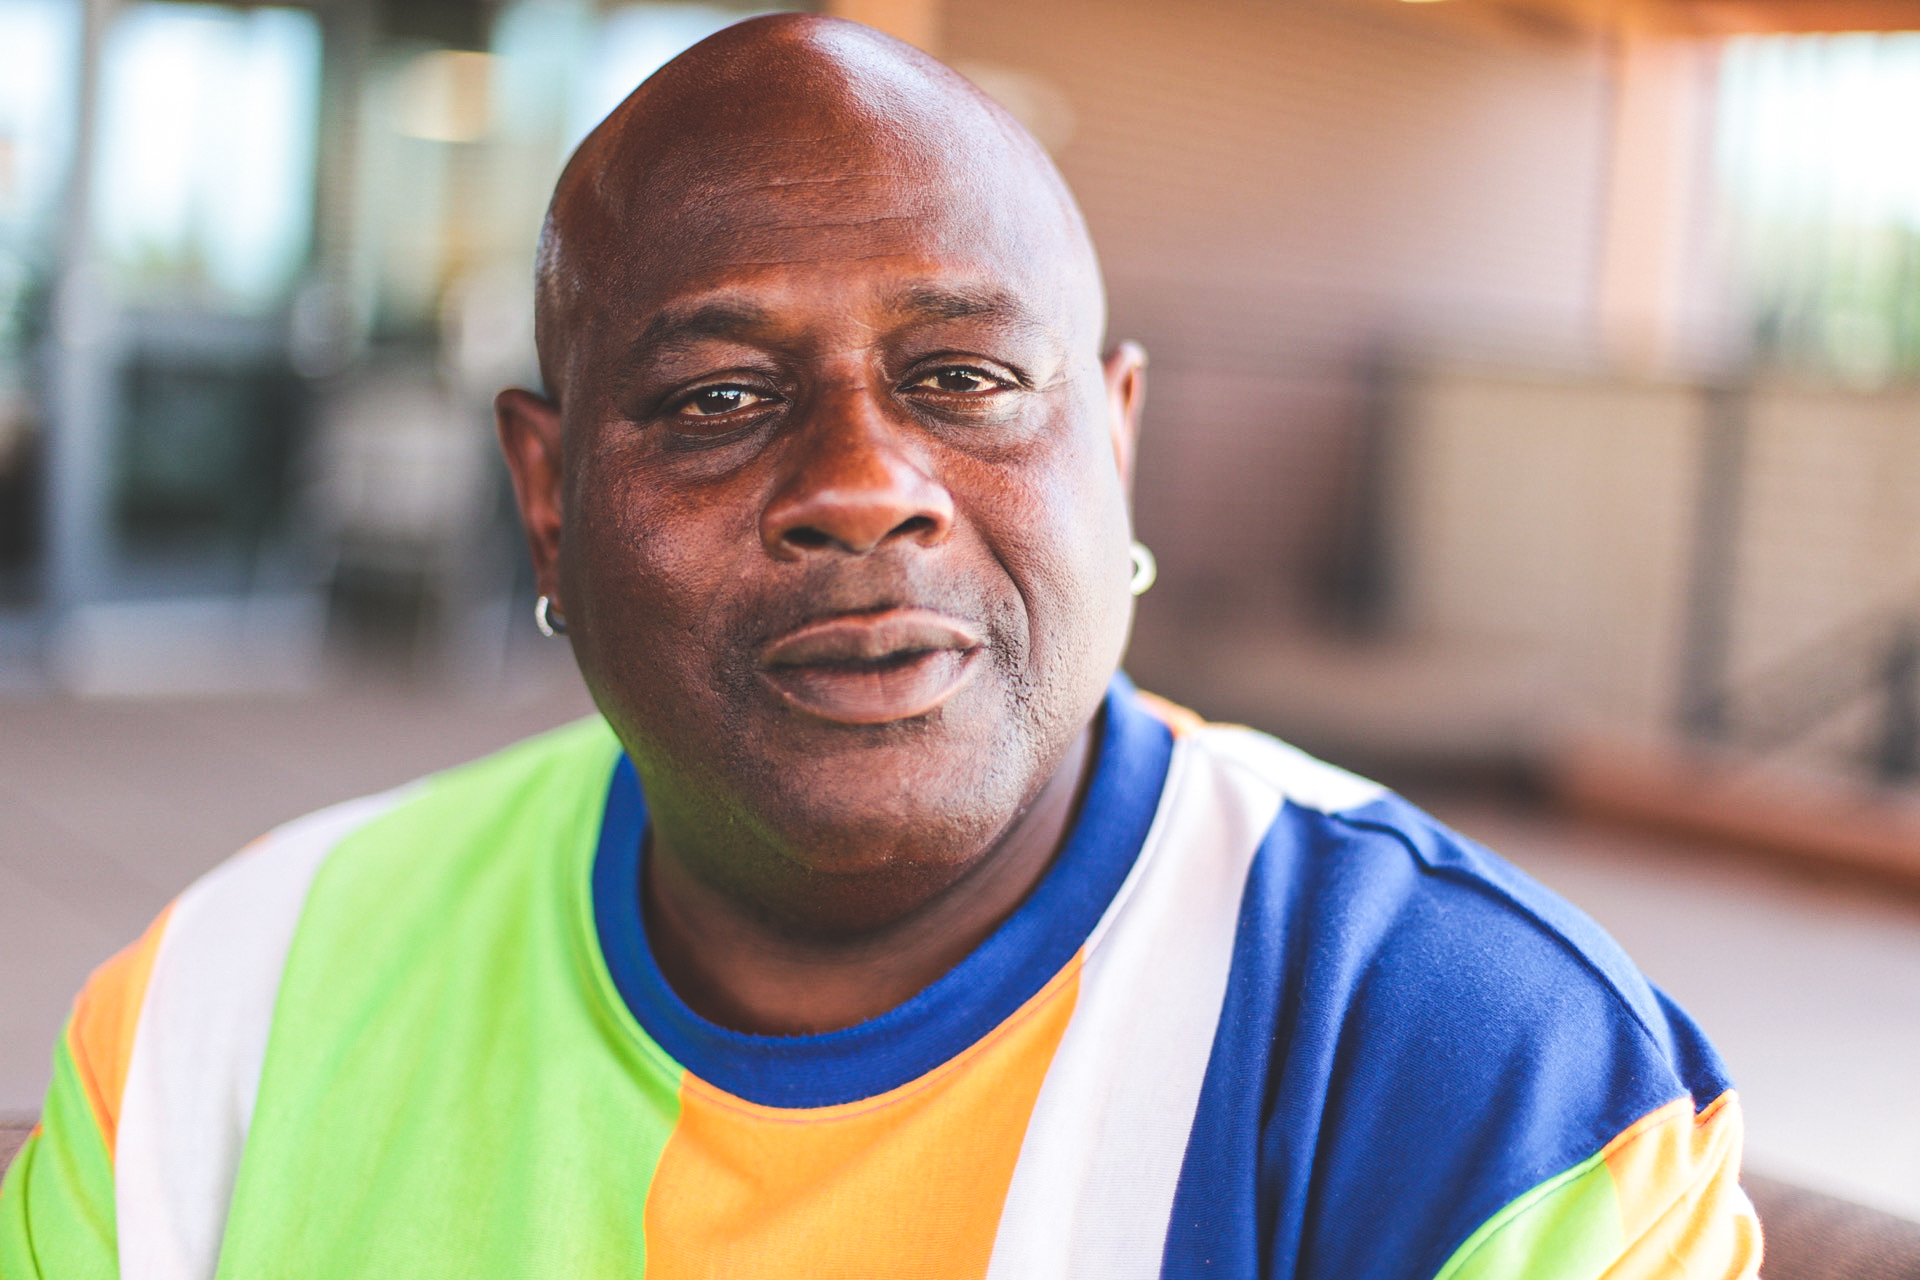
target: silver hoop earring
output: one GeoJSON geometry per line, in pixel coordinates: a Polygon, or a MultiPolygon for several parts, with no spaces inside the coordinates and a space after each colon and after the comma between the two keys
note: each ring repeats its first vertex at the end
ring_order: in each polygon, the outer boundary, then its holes
{"type": "Polygon", "coordinates": [[[550,597],[542,595],[537,598],[534,608],[534,617],[536,626],[542,635],[549,638],[567,634],[567,626],[564,616],[553,609],[550,597]]]}
{"type": "Polygon", "coordinates": [[[1145,544],[1137,540],[1132,542],[1130,552],[1133,569],[1130,585],[1132,596],[1141,596],[1153,586],[1157,578],[1157,563],[1153,554],[1145,544]]]}

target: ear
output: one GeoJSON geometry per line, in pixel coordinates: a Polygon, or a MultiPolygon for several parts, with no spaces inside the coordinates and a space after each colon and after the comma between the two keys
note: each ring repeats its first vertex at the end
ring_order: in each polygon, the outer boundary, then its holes
{"type": "Polygon", "coordinates": [[[1118,470],[1126,492],[1131,495],[1140,418],[1144,400],[1147,354],[1138,343],[1129,340],[1118,343],[1103,361],[1112,445],[1118,470]]]}
{"type": "Polygon", "coordinates": [[[564,614],[559,595],[560,536],[563,519],[563,477],[560,412],[553,402],[528,390],[514,388],[501,391],[495,400],[496,430],[511,476],[535,571],[537,591],[552,598],[564,614]]]}

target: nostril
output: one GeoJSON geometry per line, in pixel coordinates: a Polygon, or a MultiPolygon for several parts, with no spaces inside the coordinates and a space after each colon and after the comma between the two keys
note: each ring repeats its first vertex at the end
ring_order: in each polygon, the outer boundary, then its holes
{"type": "Polygon", "coordinates": [[[930,517],[922,515],[910,518],[897,526],[893,532],[898,535],[917,536],[936,531],[936,522],[930,517]]]}
{"type": "Polygon", "coordinates": [[[898,516],[899,512],[896,505],[893,510],[835,512],[812,522],[795,521],[791,526],[774,533],[780,554],[812,553],[837,548],[856,555],[863,555],[895,539],[929,544],[937,540],[946,523],[937,515],[915,514],[887,528],[882,521],[898,516]]]}
{"type": "Polygon", "coordinates": [[[816,529],[804,526],[787,531],[783,536],[784,541],[803,549],[820,549],[829,546],[833,540],[830,536],[816,529]]]}

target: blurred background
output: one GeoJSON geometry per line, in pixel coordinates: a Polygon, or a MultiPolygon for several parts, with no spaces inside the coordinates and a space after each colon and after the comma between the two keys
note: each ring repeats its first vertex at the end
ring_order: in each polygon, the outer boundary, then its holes
{"type": "MultiPolygon", "coordinates": [[[[1920,683],[1920,32],[1920,0],[836,0],[828,5],[941,55],[1030,125],[1077,190],[1106,263],[1115,336],[1141,339],[1153,357],[1136,515],[1162,571],[1141,609],[1129,666],[1140,684],[1389,779],[1584,905],[1708,1026],[1744,1087],[1756,1167],[1920,1218],[1920,683]]],[[[487,406],[502,384],[532,383],[531,254],[549,189],[572,145],[655,66],[753,8],[592,0],[330,0],[242,7],[163,0],[0,0],[0,1113],[34,1108],[70,993],[190,878],[275,821],[469,757],[589,709],[562,641],[543,641],[487,406]]]]}

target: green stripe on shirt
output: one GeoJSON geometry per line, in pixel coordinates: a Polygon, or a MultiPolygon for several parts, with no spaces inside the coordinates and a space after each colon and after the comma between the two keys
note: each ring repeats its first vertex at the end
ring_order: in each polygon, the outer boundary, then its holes
{"type": "Polygon", "coordinates": [[[301,1277],[442,1276],[478,1280],[534,1275],[641,1276],[645,1265],[644,1211],[653,1170],[678,1118],[680,1071],[638,1031],[604,978],[587,895],[606,789],[620,747],[597,717],[432,780],[421,795],[342,840],[316,877],[289,955],[218,1274],[240,1280],[287,1274],[292,1258],[301,1277]]]}
{"type": "Polygon", "coordinates": [[[64,1029],[54,1053],[54,1070],[39,1130],[19,1151],[0,1186],[0,1280],[110,1280],[118,1275],[112,1164],[72,1056],[64,1029]]]}
{"type": "Polygon", "coordinates": [[[1625,1245],[1613,1177],[1602,1155],[1597,1155],[1529,1190],[1504,1207],[1470,1236],[1440,1270],[1434,1280],[1596,1280],[1619,1256],[1625,1245]]]}

